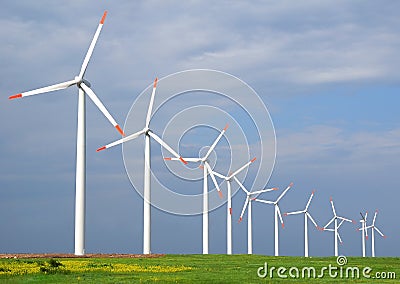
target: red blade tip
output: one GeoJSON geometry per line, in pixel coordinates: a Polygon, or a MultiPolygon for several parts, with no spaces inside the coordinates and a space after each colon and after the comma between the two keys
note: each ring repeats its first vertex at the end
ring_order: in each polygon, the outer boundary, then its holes
{"type": "Polygon", "coordinates": [[[274,190],[278,190],[278,188],[276,186],[275,188],[271,188],[274,190]]]}
{"type": "Polygon", "coordinates": [[[229,208],[229,212],[231,216],[232,214],[232,208],[229,208]]]}
{"type": "Polygon", "coordinates": [[[107,11],[105,11],[101,19],[100,24],[104,24],[105,19],[107,14],[107,11]]]}
{"type": "Polygon", "coordinates": [[[240,217],[238,222],[239,224],[242,220],[242,217],[240,217]]]}
{"type": "Polygon", "coordinates": [[[179,158],[185,165],[189,163],[182,158],[182,157],[179,158]]]}
{"type": "Polygon", "coordinates": [[[293,186],[294,183],[292,181],[289,185],[290,187],[293,186]]]}
{"type": "Polygon", "coordinates": [[[96,152],[98,152],[106,149],[106,146],[104,146],[102,147],[97,149],[96,152]]]}
{"type": "Polygon", "coordinates": [[[289,214],[285,213],[284,212],[284,216],[287,216],[289,214]]]}
{"type": "Polygon", "coordinates": [[[282,228],[284,228],[284,223],[282,223],[282,228]]]}
{"type": "Polygon", "coordinates": [[[218,191],[219,196],[222,200],[223,196],[221,191],[218,191]]]}
{"type": "Polygon", "coordinates": [[[254,162],[256,159],[256,157],[255,157],[249,162],[254,162]]]}
{"type": "Polygon", "coordinates": [[[12,99],[21,98],[22,96],[22,94],[15,94],[17,95],[10,96],[9,99],[11,100],[12,99]]]}
{"type": "Polygon", "coordinates": [[[156,88],[158,80],[157,76],[154,81],[154,83],[153,87],[156,88]]]}
{"type": "Polygon", "coordinates": [[[331,198],[333,197],[330,197],[330,201],[331,203],[333,199],[331,198]]]}
{"type": "Polygon", "coordinates": [[[172,160],[172,158],[171,157],[168,157],[164,158],[164,160],[172,160]]]}
{"type": "Polygon", "coordinates": [[[226,131],[228,129],[229,125],[227,123],[225,127],[223,130],[226,131]]]}
{"type": "Polygon", "coordinates": [[[121,129],[119,125],[116,125],[115,127],[122,136],[126,136],[122,129],[121,129]]]}

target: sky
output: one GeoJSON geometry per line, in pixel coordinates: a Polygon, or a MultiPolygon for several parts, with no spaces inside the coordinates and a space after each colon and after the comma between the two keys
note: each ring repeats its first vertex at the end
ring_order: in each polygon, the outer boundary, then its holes
{"type": "MultiPolygon", "coordinates": [[[[400,246],[396,243],[400,235],[398,216],[400,153],[400,117],[398,112],[400,84],[398,51],[400,47],[399,1],[257,1],[245,2],[217,1],[62,1],[18,1],[4,0],[0,12],[0,101],[1,152],[0,191],[0,253],[74,252],[74,209],[77,96],[76,88],[10,101],[7,97],[21,92],[72,79],[79,73],[80,67],[103,12],[109,11],[86,74],[96,93],[118,122],[130,130],[141,129],[145,114],[130,113],[132,106],[149,91],[155,76],[160,78],[159,92],[168,75],[190,69],[211,69],[230,74],[248,85],[263,102],[273,123],[276,139],[276,156],[272,173],[257,170],[264,155],[271,155],[267,148],[250,168],[244,182],[249,189],[258,182],[267,187],[278,187],[279,191],[259,197],[273,200],[291,181],[295,184],[280,202],[281,212],[303,209],[313,189],[315,194],[309,211],[321,227],[333,217],[329,201],[332,196],[338,214],[355,220],[357,224],[344,224],[340,232],[343,242],[338,251],[345,255],[361,255],[361,235],[357,230],[361,212],[368,211],[371,217],[378,208],[376,224],[387,238],[376,235],[376,256],[400,256],[400,246]]],[[[119,146],[96,154],[97,147],[119,139],[118,133],[88,99],[87,104],[87,168],[86,253],[142,253],[143,200],[134,187],[143,172],[140,158],[132,165],[135,181],[125,167],[128,153],[119,146]]],[[[205,116],[199,110],[190,116],[198,127],[177,134],[178,124],[172,124],[164,134],[165,122],[180,120],[174,117],[197,105],[214,107],[228,112],[242,128],[243,133],[228,130],[225,137],[215,149],[217,170],[227,170],[223,161],[234,160],[234,167],[248,161],[243,149],[260,154],[254,146],[258,141],[249,116],[260,117],[260,103],[253,97],[241,97],[248,107],[244,110],[238,105],[215,93],[176,97],[157,108],[150,126],[189,155],[195,155],[200,147],[210,145],[226,122],[222,114],[205,116]],[[244,135],[250,145],[244,145],[238,134],[244,135]]],[[[152,253],[201,254],[201,215],[182,216],[152,207],[152,253]]],[[[265,255],[273,255],[273,207],[253,203],[253,253],[265,255]]],[[[299,216],[284,217],[285,228],[280,230],[280,255],[303,255],[303,218],[299,216]]],[[[210,212],[209,253],[226,253],[226,209],[225,205],[210,212]]],[[[246,195],[238,190],[233,199],[233,253],[247,253],[247,218],[237,223],[246,195]]],[[[152,165],[158,179],[181,192],[188,186],[176,177],[178,166],[172,171],[162,158],[164,154],[156,143],[152,143],[152,165]]],[[[328,232],[320,232],[309,226],[310,256],[333,256],[333,236],[328,232]]],[[[139,158],[143,151],[143,138],[123,147],[136,147],[139,158]]],[[[189,183],[194,192],[201,192],[201,178],[189,183]]],[[[226,197],[226,185],[221,182],[221,188],[226,197]]],[[[260,125],[269,124],[267,120],[254,122],[260,125]]],[[[367,254],[372,250],[368,241],[367,254]]]]}

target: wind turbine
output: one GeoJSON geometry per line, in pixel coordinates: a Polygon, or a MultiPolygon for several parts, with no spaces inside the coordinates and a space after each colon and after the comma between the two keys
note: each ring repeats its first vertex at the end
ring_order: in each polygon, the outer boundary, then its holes
{"type": "Polygon", "coordinates": [[[371,229],[371,243],[372,247],[371,251],[372,257],[375,257],[375,231],[376,231],[384,238],[386,238],[386,234],[385,236],[375,225],[376,218],[377,216],[378,210],[376,210],[374,216],[373,220],[372,225],[365,227],[366,232],[368,230],[366,229],[371,229]]]}
{"type": "Polygon", "coordinates": [[[145,146],[144,155],[145,159],[144,172],[144,184],[143,203],[144,201],[143,210],[143,218],[144,222],[143,235],[143,254],[150,254],[151,252],[150,248],[151,232],[151,228],[150,223],[151,215],[150,211],[151,205],[151,179],[150,156],[150,137],[154,139],[158,143],[167,150],[179,160],[185,164],[188,163],[166,143],[150,129],[149,125],[150,123],[158,79],[156,78],[154,82],[151,96],[147,114],[145,122],[145,127],[139,131],[114,142],[108,144],[102,147],[97,149],[97,153],[98,152],[123,143],[137,138],[142,135],[146,136],[145,137],[145,146]]]}
{"type": "Polygon", "coordinates": [[[240,188],[246,193],[246,199],[238,222],[240,223],[243,219],[243,216],[247,208],[248,210],[247,214],[248,218],[248,223],[247,221],[248,229],[248,238],[247,236],[248,244],[248,254],[252,254],[252,201],[257,199],[253,196],[257,196],[262,193],[271,191],[276,190],[278,190],[278,188],[272,188],[260,190],[252,192],[248,191],[239,180],[235,177],[234,176],[235,181],[239,184],[240,188]]]}
{"type": "Polygon", "coordinates": [[[225,176],[217,172],[213,171],[214,175],[219,177],[223,179],[227,182],[227,254],[230,255],[232,254],[232,207],[231,200],[232,196],[231,191],[231,186],[232,179],[236,178],[235,177],[257,159],[253,157],[253,159],[234,172],[229,174],[229,176],[225,176]]]}
{"type": "Polygon", "coordinates": [[[303,214],[304,214],[304,256],[307,257],[309,256],[308,249],[308,219],[310,219],[313,224],[314,224],[316,228],[319,228],[317,224],[308,211],[309,206],[314,195],[315,191],[312,191],[312,192],[306,205],[305,209],[300,211],[294,211],[285,213],[284,216],[290,215],[303,214]]]}
{"type": "Polygon", "coordinates": [[[101,19],[97,29],[87,52],[78,75],[72,80],[33,90],[17,94],[9,97],[9,99],[14,99],[65,89],[74,85],[78,87],[78,114],[77,137],[77,150],[76,173],[76,185],[75,208],[75,255],[84,255],[85,251],[85,197],[86,175],[86,129],[85,100],[85,92],[97,107],[117,130],[121,134],[124,136],[124,133],[120,127],[90,87],[91,87],[90,83],[84,79],[84,76],[90,59],[103,26],[108,11],[105,11],[101,19]]]}
{"type": "Polygon", "coordinates": [[[275,226],[275,256],[279,256],[279,234],[278,217],[278,215],[283,229],[284,227],[284,223],[281,214],[279,206],[279,202],[290,188],[294,185],[292,181],[289,185],[282,193],[277,199],[276,201],[269,201],[265,200],[255,199],[254,200],[262,203],[274,205],[274,209],[275,213],[274,212],[275,226]]]}
{"type": "MultiPolygon", "coordinates": [[[[203,254],[208,254],[209,251],[208,236],[209,231],[208,226],[208,174],[210,174],[212,180],[218,192],[220,197],[222,198],[222,193],[217,182],[213,171],[209,163],[208,159],[210,155],[228,128],[228,123],[215,140],[207,152],[202,158],[198,157],[192,158],[183,158],[187,162],[199,162],[203,164],[199,166],[203,168],[203,216],[203,229],[203,254]]],[[[172,161],[178,160],[182,158],[176,158],[166,157],[165,160],[174,160],[172,161]]]]}
{"type": "Polygon", "coordinates": [[[322,228],[322,230],[329,231],[333,231],[335,236],[334,236],[335,256],[338,256],[338,239],[342,244],[342,240],[338,232],[338,230],[342,224],[346,221],[347,222],[352,222],[354,223],[355,222],[351,220],[337,215],[336,212],[332,198],[330,198],[330,201],[332,209],[334,215],[332,219],[322,228]],[[334,229],[330,229],[326,228],[333,222],[334,222],[334,229]],[[339,224],[338,223],[338,219],[341,220],[339,224]]]}
{"type": "Polygon", "coordinates": [[[366,256],[365,243],[365,239],[368,239],[368,234],[366,229],[366,225],[368,212],[365,213],[365,215],[362,215],[361,211],[360,214],[362,218],[360,221],[361,225],[361,228],[356,229],[359,231],[361,231],[362,245],[362,256],[364,257],[366,256]]]}

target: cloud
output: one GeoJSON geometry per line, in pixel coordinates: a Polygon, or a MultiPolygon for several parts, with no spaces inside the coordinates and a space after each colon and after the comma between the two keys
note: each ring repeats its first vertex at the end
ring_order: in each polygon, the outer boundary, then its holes
{"type": "Polygon", "coordinates": [[[278,131],[277,135],[278,145],[278,159],[282,161],[286,164],[300,164],[304,167],[321,168],[336,168],[337,170],[350,169],[354,171],[360,171],[367,170],[368,172],[384,168],[393,166],[393,157],[400,155],[400,129],[395,129],[384,131],[365,131],[351,132],[347,129],[325,125],[312,125],[298,131],[278,131]]]}

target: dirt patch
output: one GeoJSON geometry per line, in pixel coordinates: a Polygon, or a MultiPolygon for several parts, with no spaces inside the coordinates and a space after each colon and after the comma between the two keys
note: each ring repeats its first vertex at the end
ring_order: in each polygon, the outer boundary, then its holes
{"type": "Polygon", "coordinates": [[[82,256],[78,256],[73,254],[58,253],[44,254],[26,254],[21,253],[17,254],[0,254],[0,259],[15,259],[38,258],[156,258],[164,256],[164,254],[150,254],[146,255],[142,254],[86,254],[82,256]]]}

